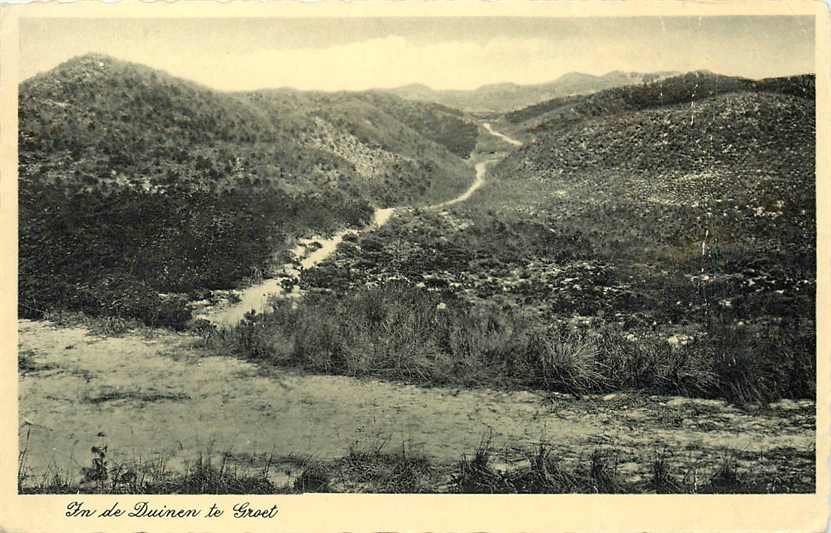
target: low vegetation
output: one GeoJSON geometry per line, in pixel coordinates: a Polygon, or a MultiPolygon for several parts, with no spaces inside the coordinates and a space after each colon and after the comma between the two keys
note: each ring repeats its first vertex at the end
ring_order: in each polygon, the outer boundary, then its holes
{"type": "Polygon", "coordinates": [[[693,343],[673,345],[656,336],[627,337],[627,330],[613,324],[592,328],[545,324],[520,310],[468,303],[447,292],[419,290],[397,282],[379,287],[360,289],[348,295],[314,294],[297,303],[276,299],[273,313],[249,316],[236,328],[208,332],[208,341],[218,352],[231,352],[269,364],[351,376],[372,376],[427,385],[481,386],[536,389],[581,394],[635,389],[651,393],[723,398],[742,403],[775,400],[781,398],[812,398],[815,393],[811,337],[801,338],[786,325],[760,330],[713,323],[710,333],[693,343]]]}
{"type": "Polygon", "coordinates": [[[549,128],[567,128],[573,124],[588,118],[632,112],[672,105],[685,104],[715,96],[732,93],[777,93],[814,99],[815,95],[815,78],[809,75],[753,80],[745,78],[720,75],[707,71],[697,71],[669,77],[645,78],[639,83],[632,83],[596,92],[586,96],[567,96],[551,99],[505,114],[506,120],[510,123],[542,131],[549,128]]]}
{"type": "MultiPolygon", "coordinates": [[[[229,453],[212,460],[212,454],[200,455],[181,472],[169,470],[163,459],[147,463],[112,464],[107,461],[107,448],[93,447],[91,466],[82,468],[82,476],[53,472],[37,478],[25,473],[18,475],[19,492],[25,494],[62,494],[73,493],[104,494],[285,494],[335,492],[502,494],[604,494],[627,493],[690,494],[723,494],[808,493],[814,491],[813,483],[805,481],[800,471],[784,467],[757,471],[739,465],[736,456],[726,455],[705,466],[677,467],[668,452],[655,452],[653,461],[638,466],[644,475],[623,474],[620,455],[613,449],[595,449],[575,464],[564,464],[558,460],[555,449],[545,444],[524,451],[524,457],[509,464],[498,463],[493,459],[498,453],[486,437],[478,448],[462,456],[456,464],[437,464],[422,456],[410,454],[404,447],[400,452],[364,452],[351,450],[342,458],[324,461],[295,456],[280,457],[270,454],[260,460],[261,465],[242,467],[229,453]]],[[[810,464],[810,457],[798,458],[804,464],[810,464]]]]}
{"type": "Polygon", "coordinates": [[[127,188],[104,196],[97,191],[89,192],[31,182],[21,187],[19,237],[20,261],[20,317],[39,317],[56,308],[80,311],[94,315],[139,319],[148,324],[181,328],[190,318],[187,293],[202,288],[228,288],[256,272],[268,272],[274,253],[286,248],[290,232],[306,230],[330,231],[342,224],[362,225],[371,219],[371,208],[366,204],[309,195],[304,200],[273,190],[241,190],[217,193],[173,187],[151,193],[127,188]]]}

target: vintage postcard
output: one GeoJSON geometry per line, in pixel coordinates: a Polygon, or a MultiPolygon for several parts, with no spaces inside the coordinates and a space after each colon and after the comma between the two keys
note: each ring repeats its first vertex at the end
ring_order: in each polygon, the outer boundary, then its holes
{"type": "Polygon", "coordinates": [[[175,3],[163,4],[23,4],[0,8],[2,276],[3,417],[1,531],[818,531],[826,528],[828,485],[827,245],[821,230],[827,219],[828,144],[829,16],[822,2],[754,4],[467,2],[175,3]]]}

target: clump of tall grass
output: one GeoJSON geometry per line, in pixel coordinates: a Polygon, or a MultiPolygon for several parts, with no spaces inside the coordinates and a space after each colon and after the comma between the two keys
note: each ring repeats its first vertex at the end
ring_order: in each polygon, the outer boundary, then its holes
{"type": "Polygon", "coordinates": [[[464,455],[457,465],[457,470],[453,477],[454,491],[462,493],[607,493],[625,492],[634,490],[633,486],[627,485],[620,479],[617,469],[617,458],[614,453],[594,450],[589,461],[578,464],[575,468],[564,468],[558,463],[551,448],[541,443],[534,452],[527,454],[528,465],[506,470],[499,470],[490,464],[491,453],[490,439],[483,439],[471,457],[464,455]]]}
{"type": "Polygon", "coordinates": [[[493,305],[468,303],[445,294],[423,291],[398,282],[377,287],[360,289],[343,296],[321,293],[308,295],[301,301],[274,300],[272,313],[248,315],[237,327],[208,333],[207,338],[218,349],[279,366],[297,367],[321,373],[378,377],[428,385],[445,384],[522,388],[581,394],[640,389],[654,393],[723,398],[740,403],[813,396],[813,336],[796,337],[781,327],[762,332],[729,325],[713,325],[704,337],[689,345],[674,346],[655,336],[629,341],[619,325],[580,330],[547,324],[515,308],[504,309],[493,305]]]}
{"type": "MultiPolygon", "coordinates": [[[[656,493],[663,494],[681,493],[685,491],[683,482],[678,480],[670,464],[668,450],[663,450],[657,454],[652,466],[652,485],[656,493]]],[[[696,488],[695,479],[693,475],[693,487],[696,488]]],[[[687,477],[683,480],[686,481],[687,477]]]]}
{"type": "Polygon", "coordinates": [[[331,474],[326,465],[320,462],[314,461],[310,461],[304,467],[300,474],[294,481],[292,486],[295,491],[302,492],[315,492],[319,493],[326,492],[330,492],[331,474]]]}
{"type": "Polygon", "coordinates": [[[490,465],[491,448],[490,438],[483,439],[470,458],[464,454],[458,464],[458,472],[453,478],[456,491],[463,493],[514,493],[519,492],[509,476],[493,469],[490,465]]]}
{"type": "Polygon", "coordinates": [[[176,492],[187,494],[264,494],[277,492],[281,489],[272,484],[268,477],[268,469],[258,472],[242,472],[236,465],[229,462],[227,454],[222,454],[219,466],[213,465],[212,454],[208,453],[204,456],[200,454],[194,462],[188,464],[184,474],[175,479],[176,492]]]}
{"type": "Polygon", "coordinates": [[[215,333],[209,340],[249,358],[321,372],[351,375],[372,375],[426,384],[459,383],[468,385],[509,384],[553,390],[584,392],[602,389],[608,381],[603,374],[595,340],[584,334],[570,333],[535,325],[520,314],[490,306],[474,306],[397,284],[377,288],[360,290],[346,298],[323,294],[311,294],[298,303],[276,300],[273,312],[265,315],[250,315],[238,326],[215,333]]]}
{"type": "Polygon", "coordinates": [[[548,390],[565,390],[577,394],[604,389],[609,379],[605,372],[605,366],[600,357],[599,345],[596,339],[580,333],[555,330],[535,334],[526,353],[529,359],[528,366],[542,388],[548,390]]]}
{"type": "Polygon", "coordinates": [[[367,450],[350,449],[347,455],[333,464],[332,469],[340,480],[360,491],[369,491],[389,493],[413,493],[436,492],[438,483],[436,470],[427,457],[407,450],[403,445],[401,451],[397,453],[383,452],[379,449],[367,450]]]}

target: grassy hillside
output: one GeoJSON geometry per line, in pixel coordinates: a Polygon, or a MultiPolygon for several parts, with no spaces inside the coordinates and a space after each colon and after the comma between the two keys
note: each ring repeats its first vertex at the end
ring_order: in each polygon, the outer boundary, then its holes
{"type": "Polygon", "coordinates": [[[287,246],[293,236],[368,222],[372,207],[427,202],[448,198],[466,187],[474,173],[462,160],[472,150],[476,129],[451,110],[434,105],[406,103],[392,96],[368,94],[310,95],[295,93],[273,99],[268,93],[223,94],[149,68],[98,55],[87,55],[70,61],[20,84],[20,314],[34,317],[56,306],[114,315],[139,317],[150,323],[183,323],[189,316],[181,300],[161,298],[158,293],[191,291],[201,288],[225,288],[268,269],[273,255],[287,246]]]}
{"type": "Polygon", "coordinates": [[[814,76],[796,76],[789,78],[777,78],[757,80],[719,75],[706,71],[696,71],[673,77],[620,87],[585,96],[574,96],[552,99],[506,114],[507,121],[528,130],[563,128],[586,118],[676,104],[689,103],[713,96],[735,92],[762,92],[785,93],[814,99],[814,76]]]}
{"type": "Polygon", "coordinates": [[[528,213],[541,209],[550,225],[578,232],[589,244],[580,254],[616,263],[616,267],[664,292],[644,301],[644,307],[657,311],[663,309],[670,317],[678,298],[666,298],[667,283],[672,283],[687,303],[703,314],[715,312],[749,320],[771,312],[781,319],[813,320],[813,289],[815,281],[815,124],[813,99],[756,91],[727,94],[696,100],[694,105],[673,105],[592,118],[573,125],[538,131],[537,141],[524,147],[502,163],[496,172],[503,180],[501,190],[526,180],[545,191],[534,203],[511,210],[528,213]]]}
{"type": "Polygon", "coordinates": [[[433,104],[410,103],[392,96],[369,92],[359,93],[308,93],[295,91],[273,90],[236,95],[243,101],[267,113],[273,122],[290,122],[293,126],[291,132],[305,148],[329,152],[344,160],[353,167],[355,175],[351,181],[352,186],[384,207],[434,202],[464,190],[469,182],[471,172],[462,160],[468,156],[476,143],[476,127],[461,118],[459,112],[433,104]]]}
{"type": "MultiPolygon", "coordinates": [[[[629,97],[630,105],[585,113],[579,120],[545,123],[535,133],[536,140],[515,151],[493,169],[484,187],[468,201],[443,212],[412,210],[373,234],[344,245],[334,260],[304,274],[301,284],[324,293],[319,300],[262,320],[290,342],[287,354],[259,344],[255,354],[348,373],[375,372],[415,381],[502,384],[576,392],[634,389],[728,398],[738,403],[784,397],[813,397],[815,390],[815,116],[810,77],[773,80],[726,92],[701,90],[693,96],[678,89],[703,75],[693,74],[650,87],[652,102],[643,94],[629,97]],[[332,306],[336,300],[349,327],[336,326],[332,316],[314,325],[299,338],[287,324],[318,306],[332,306]],[[415,355],[403,361],[370,340],[385,331],[400,333],[394,340],[415,355]],[[393,283],[409,286],[395,305],[382,297],[393,283]],[[309,344],[325,338],[328,349],[307,351],[309,344]]],[[[595,102],[620,102],[620,89],[586,97],[595,102]]]]}

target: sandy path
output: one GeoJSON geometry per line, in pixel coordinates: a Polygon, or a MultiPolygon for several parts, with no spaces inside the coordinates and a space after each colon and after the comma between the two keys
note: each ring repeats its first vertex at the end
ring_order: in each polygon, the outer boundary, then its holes
{"type": "MultiPolygon", "coordinates": [[[[283,294],[285,290],[280,283],[280,279],[267,278],[260,283],[244,289],[241,293],[239,302],[214,308],[195,317],[206,319],[220,326],[233,326],[242,320],[245,314],[252,310],[258,313],[268,311],[269,301],[273,296],[283,294]]],[[[310,269],[331,256],[335,251],[346,235],[357,233],[353,230],[343,230],[328,238],[316,237],[299,240],[292,253],[298,260],[303,269],[310,269]]],[[[394,207],[374,210],[372,223],[362,231],[370,231],[379,228],[388,222],[394,213],[394,207]]],[[[289,265],[284,265],[283,270],[287,276],[298,277],[301,273],[299,269],[289,265]]],[[[292,295],[299,296],[299,291],[296,286],[292,295]]]]}
{"type": "Polygon", "coordinates": [[[496,161],[497,160],[488,160],[484,161],[481,161],[475,164],[475,179],[471,186],[461,195],[449,201],[431,206],[431,208],[438,209],[448,207],[455,204],[463,202],[469,199],[471,195],[483,185],[487,170],[488,165],[496,161]]]}
{"type": "Polygon", "coordinates": [[[388,449],[401,449],[402,444],[439,462],[450,463],[474,449],[484,435],[492,431],[494,446],[530,446],[541,439],[552,443],[565,458],[588,454],[595,447],[612,447],[648,457],[661,447],[690,453],[690,457],[720,458],[719,450],[761,451],[773,448],[793,448],[800,451],[814,450],[813,403],[786,403],[771,412],[751,416],[721,402],[652,397],[634,403],[625,396],[583,401],[528,392],[427,388],[346,377],[310,375],[282,371],[264,377],[255,365],[230,357],[204,356],[194,345],[194,337],[163,332],[151,339],[131,335],[120,338],[96,337],[79,328],[55,328],[44,322],[20,321],[20,350],[32,350],[35,364],[42,368],[20,378],[20,420],[24,427],[31,427],[28,463],[37,473],[57,469],[74,475],[90,461],[89,447],[99,442],[98,432],[105,433],[112,461],[166,457],[173,469],[209,450],[248,456],[263,453],[312,455],[318,458],[342,457],[350,446],[373,447],[388,439],[388,449]]]}
{"type": "Polygon", "coordinates": [[[515,146],[520,146],[524,143],[516,139],[508,136],[504,134],[493,129],[489,123],[484,123],[483,126],[489,133],[515,146]]]}
{"type": "MultiPolygon", "coordinates": [[[[251,309],[259,313],[269,311],[269,300],[274,296],[283,294],[284,290],[279,279],[269,278],[243,290],[237,303],[220,306],[199,314],[197,318],[206,319],[220,326],[232,326],[240,322],[251,309]]],[[[312,238],[300,240],[291,253],[300,261],[303,269],[310,269],[329,258],[334,252],[347,234],[357,233],[353,230],[343,230],[330,237],[317,236],[312,238]],[[320,248],[312,249],[311,243],[317,243],[320,248]]],[[[462,194],[448,201],[430,206],[435,209],[447,207],[468,200],[473,193],[483,185],[488,165],[497,161],[495,158],[475,163],[475,180],[462,194]]],[[[380,228],[390,220],[395,213],[396,208],[379,208],[374,211],[372,223],[360,231],[370,231],[380,228]]],[[[492,129],[489,123],[483,123],[484,128],[491,134],[517,146],[523,143],[492,129]]],[[[301,271],[290,265],[284,265],[282,269],[289,276],[298,277],[301,271]]],[[[299,295],[295,287],[295,295],[299,295]]]]}

